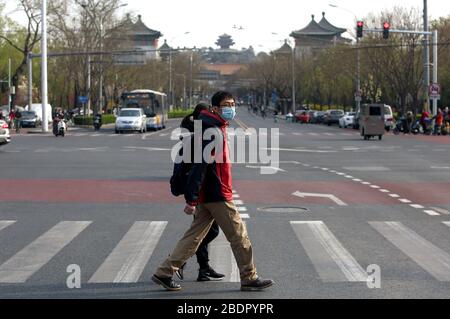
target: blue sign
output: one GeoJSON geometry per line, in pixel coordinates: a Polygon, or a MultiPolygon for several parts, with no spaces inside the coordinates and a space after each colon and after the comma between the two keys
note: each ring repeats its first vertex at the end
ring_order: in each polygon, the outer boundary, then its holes
{"type": "Polygon", "coordinates": [[[84,104],[88,102],[88,97],[86,96],[78,96],[78,101],[79,103],[84,104]]]}
{"type": "Polygon", "coordinates": [[[278,95],[276,91],[273,91],[271,97],[272,102],[275,103],[278,101],[278,95]]]}

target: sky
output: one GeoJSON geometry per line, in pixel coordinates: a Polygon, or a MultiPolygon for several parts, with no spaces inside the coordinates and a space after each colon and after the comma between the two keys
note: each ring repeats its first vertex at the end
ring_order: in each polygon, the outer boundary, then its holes
{"type": "MultiPolygon", "coordinates": [[[[291,39],[289,35],[292,31],[302,29],[311,21],[311,15],[314,14],[317,22],[322,18],[322,12],[326,12],[326,18],[336,26],[348,29],[355,29],[355,19],[361,19],[371,13],[378,14],[384,9],[389,9],[397,6],[418,8],[422,14],[424,1],[420,0],[358,0],[231,0],[138,0],[121,0],[128,5],[119,9],[122,14],[130,11],[136,15],[140,14],[144,23],[150,28],[161,32],[163,36],[158,44],[163,45],[165,38],[172,47],[216,47],[215,43],[220,35],[225,33],[231,35],[235,43],[234,49],[247,48],[251,45],[256,52],[273,50],[279,48],[283,44],[285,39],[291,39]],[[338,5],[337,9],[328,4],[338,5]]],[[[450,0],[428,0],[428,11],[431,19],[450,16],[450,0]]],[[[17,0],[6,0],[8,10],[12,11],[17,0]]],[[[343,36],[351,37],[347,33],[343,36]]]]}

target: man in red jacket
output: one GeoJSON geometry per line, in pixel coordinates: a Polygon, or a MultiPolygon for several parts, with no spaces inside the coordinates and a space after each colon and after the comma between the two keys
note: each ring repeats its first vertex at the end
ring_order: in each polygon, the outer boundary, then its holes
{"type": "MultiPolygon", "coordinates": [[[[219,91],[212,98],[212,108],[201,112],[199,118],[202,122],[202,132],[209,131],[216,131],[219,135],[214,142],[219,143],[221,147],[216,147],[211,153],[209,158],[204,158],[198,163],[193,163],[189,176],[185,193],[186,206],[183,211],[189,215],[195,214],[194,221],[176,246],[172,253],[158,268],[151,280],[170,291],[180,290],[181,286],[173,281],[173,275],[195,252],[215,220],[229,240],[240,272],[241,282],[241,290],[248,291],[265,289],[273,285],[273,281],[269,279],[265,280],[258,277],[253,260],[252,246],[245,226],[234,204],[232,194],[232,186],[231,165],[228,147],[226,129],[230,121],[234,119],[235,113],[235,101],[231,93],[224,91],[219,91]]],[[[202,155],[209,143],[202,138],[202,155]]]]}

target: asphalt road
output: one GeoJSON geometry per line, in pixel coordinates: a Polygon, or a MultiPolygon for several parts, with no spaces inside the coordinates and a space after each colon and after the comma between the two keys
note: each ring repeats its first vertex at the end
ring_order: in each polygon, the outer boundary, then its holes
{"type": "MultiPolygon", "coordinates": [[[[177,141],[170,140],[170,132],[180,124],[172,119],[165,131],[117,135],[108,127],[96,132],[89,128],[71,128],[64,138],[43,134],[12,134],[12,143],[0,148],[0,298],[128,298],[231,299],[390,298],[450,298],[450,165],[448,160],[450,137],[387,135],[381,140],[364,141],[355,130],[317,125],[303,125],[254,116],[242,107],[232,127],[268,128],[268,135],[278,132],[279,145],[269,144],[268,149],[279,152],[279,160],[268,164],[244,162],[233,164],[235,201],[247,226],[259,275],[276,280],[276,284],[266,291],[253,293],[239,291],[238,273],[230,250],[222,234],[210,247],[211,263],[215,269],[227,275],[222,282],[196,283],[198,265],[194,257],[188,261],[181,292],[168,293],[149,280],[157,266],[171,251],[192,220],[182,212],[184,200],[170,196],[168,180],[172,169],[170,150],[177,141]],[[78,269],[81,288],[68,288],[75,286],[78,269]]],[[[262,132],[257,138],[258,142],[269,137],[262,132]]],[[[256,136],[248,134],[247,141],[256,136]]]]}

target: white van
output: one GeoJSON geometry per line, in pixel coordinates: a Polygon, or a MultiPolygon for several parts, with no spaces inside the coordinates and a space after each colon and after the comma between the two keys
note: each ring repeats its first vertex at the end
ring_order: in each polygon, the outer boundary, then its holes
{"type": "MultiPolygon", "coordinates": [[[[30,109],[27,104],[25,108],[25,109],[31,111],[35,111],[39,121],[42,122],[42,104],[38,103],[33,103],[30,109]]],[[[49,104],[47,104],[46,107],[46,113],[47,121],[48,123],[52,122],[52,106],[49,104]]]]}
{"type": "Polygon", "coordinates": [[[393,127],[394,123],[393,112],[391,106],[388,105],[384,105],[384,116],[385,130],[389,132],[393,127]]]}

